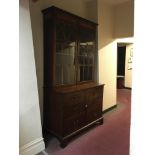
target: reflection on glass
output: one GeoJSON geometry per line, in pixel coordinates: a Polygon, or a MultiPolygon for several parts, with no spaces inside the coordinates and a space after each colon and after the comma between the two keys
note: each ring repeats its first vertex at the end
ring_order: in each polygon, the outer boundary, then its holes
{"type": "Polygon", "coordinates": [[[95,53],[95,44],[96,46],[95,37],[96,33],[94,29],[88,28],[81,26],[78,30],[78,37],[77,34],[76,25],[63,22],[64,21],[57,21],[56,32],[56,53],[55,57],[56,59],[55,66],[56,64],[55,79],[55,84],[57,85],[74,84],[77,82],[75,81],[80,82],[93,80],[94,65],[95,53]]]}
{"type": "Polygon", "coordinates": [[[61,44],[61,46],[58,45],[56,55],[56,84],[62,84],[60,85],[67,84],[73,84],[75,81],[75,67],[74,63],[75,53],[75,43],[71,43],[67,46],[66,44],[61,44]],[[59,49],[60,46],[60,51],[59,49]]]}
{"type": "Polygon", "coordinates": [[[75,41],[75,34],[74,36],[75,29],[73,26],[62,21],[57,21],[56,37],[57,41],[56,46],[56,65],[55,84],[57,85],[74,84],[75,84],[75,49],[76,45],[75,41]]]}
{"type": "Polygon", "coordinates": [[[80,82],[84,81],[93,80],[93,71],[94,65],[95,49],[95,40],[94,42],[95,36],[95,31],[90,29],[81,28],[80,39],[79,47],[80,49],[78,57],[79,66],[78,73],[78,81],[80,82]]]}

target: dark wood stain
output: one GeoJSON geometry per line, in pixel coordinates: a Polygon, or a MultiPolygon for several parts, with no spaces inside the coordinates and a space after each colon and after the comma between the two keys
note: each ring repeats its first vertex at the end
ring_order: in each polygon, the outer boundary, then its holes
{"type": "Polygon", "coordinates": [[[69,139],[73,136],[85,130],[92,125],[98,123],[103,123],[102,111],[102,107],[103,95],[104,84],[99,84],[93,81],[89,82],[91,81],[81,83],[77,83],[74,85],[56,86],[54,82],[55,80],[55,68],[56,70],[55,64],[56,40],[56,36],[55,32],[56,24],[57,19],[62,20],[71,24],[73,23],[80,27],[82,26],[89,29],[96,31],[97,24],[77,16],[62,10],[55,7],[51,7],[42,11],[44,19],[44,118],[43,127],[44,131],[47,131],[56,136],[61,142],[62,147],[66,146],[69,139]]]}

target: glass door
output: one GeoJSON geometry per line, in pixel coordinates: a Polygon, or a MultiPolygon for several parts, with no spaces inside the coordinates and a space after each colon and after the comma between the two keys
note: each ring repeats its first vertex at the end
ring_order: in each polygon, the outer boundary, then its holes
{"type": "Polygon", "coordinates": [[[55,75],[55,84],[58,85],[66,85],[75,84],[76,82],[75,63],[76,45],[76,26],[73,25],[73,23],[58,20],[56,23],[56,50],[55,75]]]}
{"type": "Polygon", "coordinates": [[[90,81],[94,80],[93,73],[94,75],[94,68],[95,50],[96,46],[95,48],[96,43],[95,40],[96,34],[94,29],[91,29],[86,27],[80,26],[79,37],[79,50],[77,56],[78,54],[78,64],[77,68],[78,72],[78,76],[77,78],[78,82],[83,82],[90,81]]]}

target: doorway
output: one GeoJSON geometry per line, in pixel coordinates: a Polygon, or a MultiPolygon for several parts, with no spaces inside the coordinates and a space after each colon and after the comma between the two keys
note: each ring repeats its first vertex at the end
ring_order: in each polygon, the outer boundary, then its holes
{"type": "Polygon", "coordinates": [[[133,43],[117,43],[117,89],[124,89],[122,88],[132,89],[132,69],[133,53],[133,43]]]}
{"type": "Polygon", "coordinates": [[[123,44],[118,43],[117,46],[117,89],[123,89],[124,87],[125,73],[125,62],[126,50],[126,46],[127,45],[123,44]]]}

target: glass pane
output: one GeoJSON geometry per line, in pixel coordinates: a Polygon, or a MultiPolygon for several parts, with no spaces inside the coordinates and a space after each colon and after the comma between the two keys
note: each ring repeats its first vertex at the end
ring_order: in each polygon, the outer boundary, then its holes
{"type": "Polygon", "coordinates": [[[93,69],[92,71],[92,66],[90,67],[88,67],[88,80],[92,80],[93,76],[92,78],[93,69]]]}
{"type": "Polygon", "coordinates": [[[75,74],[76,76],[75,69],[75,54],[76,44],[76,40],[75,36],[76,28],[73,24],[73,23],[66,22],[58,20],[56,24],[56,56],[55,54],[56,59],[55,66],[56,64],[55,79],[55,84],[57,85],[74,84],[75,84],[75,74]]]}
{"type": "Polygon", "coordinates": [[[56,66],[61,66],[57,69],[56,67],[56,83],[57,85],[61,84],[59,85],[70,84],[74,84],[75,82],[75,61],[74,63],[75,59],[75,43],[66,44],[62,43],[60,47],[59,43],[58,42],[57,46],[56,59],[56,66]]]}
{"type": "Polygon", "coordinates": [[[59,41],[65,41],[63,42],[70,41],[75,41],[76,33],[76,26],[72,23],[62,21],[58,20],[56,23],[56,40],[59,41]]]}
{"type": "Polygon", "coordinates": [[[84,68],[84,80],[85,82],[88,78],[88,67],[86,65],[84,68]]]}
{"type": "Polygon", "coordinates": [[[57,65],[56,68],[56,78],[57,76],[56,80],[56,84],[57,84],[61,83],[62,79],[61,80],[62,75],[61,77],[62,73],[62,70],[61,72],[62,68],[61,65],[57,65]]]}
{"type": "Polygon", "coordinates": [[[95,30],[81,27],[79,37],[80,41],[79,46],[79,50],[80,48],[78,55],[78,61],[80,69],[77,70],[79,70],[78,75],[79,73],[78,80],[79,82],[91,80],[93,80],[93,70],[94,66],[95,50],[95,30]]]}
{"type": "Polygon", "coordinates": [[[81,66],[80,69],[80,78],[83,82],[84,78],[84,67],[81,66]]]}

